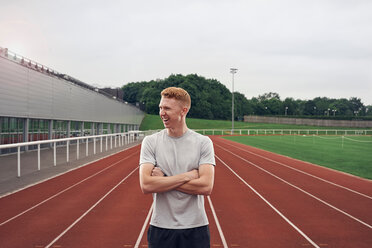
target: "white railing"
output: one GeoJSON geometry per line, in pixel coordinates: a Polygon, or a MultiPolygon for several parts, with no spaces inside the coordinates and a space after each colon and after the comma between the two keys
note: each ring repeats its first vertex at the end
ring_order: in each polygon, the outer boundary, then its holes
{"type": "Polygon", "coordinates": [[[198,129],[193,131],[195,131],[204,135],[314,135],[368,135],[372,135],[372,129],[368,130],[348,130],[326,129],[234,129],[233,131],[230,129],[198,129]]]}
{"type": "Polygon", "coordinates": [[[154,132],[152,131],[128,131],[130,132],[123,133],[107,134],[103,135],[87,136],[78,137],[47,140],[27,142],[17,143],[12,144],[0,145],[0,149],[17,148],[17,176],[20,177],[21,175],[21,164],[20,160],[21,152],[21,147],[33,146],[37,145],[37,152],[38,170],[40,170],[40,146],[43,144],[51,144],[53,147],[53,157],[54,161],[53,165],[56,166],[57,164],[56,153],[57,143],[66,142],[66,162],[69,162],[70,156],[69,148],[72,141],[76,141],[76,157],[78,161],[80,153],[79,148],[79,141],[81,140],[85,141],[86,145],[86,156],[88,156],[89,140],[92,140],[93,146],[93,154],[96,154],[96,142],[98,138],[100,145],[100,152],[104,151],[103,150],[103,142],[105,142],[105,150],[106,152],[110,146],[110,150],[111,149],[122,146],[129,144],[141,139],[145,136],[154,132]]]}

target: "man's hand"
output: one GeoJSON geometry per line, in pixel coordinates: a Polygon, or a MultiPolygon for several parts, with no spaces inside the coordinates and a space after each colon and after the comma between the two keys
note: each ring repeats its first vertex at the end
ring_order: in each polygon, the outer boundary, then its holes
{"type": "Polygon", "coordinates": [[[163,177],[165,175],[159,167],[154,167],[154,169],[152,171],[151,176],[159,176],[163,177]]]}
{"type": "Polygon", "coordinates": [[[200,178],[199,177],[199,171],[195,169],[193,170],[192,170],[186,173],[186,174],[190,179],[191,180],[200,178]]]}
{"type": "MultiPolygon", "coordinates": [[[[189,194],[200,195],[210,195],[212,191],[214,182],[214,166],[210,164],[204,164],[199,166],[198,175],[194,180],[192,179],[186,183],[179,186],[176,190],[189,194]]],[[[191,172],[187,172],[189,173],[193,172],[192,170],[191,172]]]]}

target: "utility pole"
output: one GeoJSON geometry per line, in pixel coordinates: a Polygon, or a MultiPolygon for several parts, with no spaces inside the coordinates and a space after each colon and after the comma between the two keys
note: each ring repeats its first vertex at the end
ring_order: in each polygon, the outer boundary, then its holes
{"type": "Polygon", "coordinates": [[[235,133],[234,132],[234,75],[237,71],[239,69],[234,68],[230,68],[230,73],[232,73],[232,129],[231,134],[235,133]]]}

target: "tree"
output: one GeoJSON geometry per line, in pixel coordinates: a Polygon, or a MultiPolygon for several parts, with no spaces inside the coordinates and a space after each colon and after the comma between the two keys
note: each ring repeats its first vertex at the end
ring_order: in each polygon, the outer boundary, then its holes
{"type": "Polygon", "coordinates": [[[248,115],[253,113],[253,109],[251,104],[250,101],[248,101],[244,94],[242,94],[238,92],[234,92],[234,107],[235,111],[234,113],[235,119],[239,120],[243,120],[244,119],[244,115],[248,115]]]}
{"type": "MultiPolygon", "coordinates": [[[[163,89],[171,86],[183,88],[189,92],[192,100],[192,104],[188,116],[196,118],[219,119],[231,119],[231,92],[226,87],[226,86],[214,79],[207,79],[196,74],[192,74],[184,76],[179,74],[176,75],[172,74],[168,78],[161,80],[145,82],[130,83],[122,87],[124,94],[124,100],[131,103],[140,102],[145,104],[145,111],[150,114],[158,114],[158,106],[160,99],[160,93],[163,89]]],[[[237,104],[247,99],[243,95],[243,98],[237,100],[237,104]]],[[[245,102],[240,105],[245,105],[245,102]]]]}
{"type": "Polygon", "coordinates": [[[304,106],[304,115],[316,115],[316,106],[314,101],[312,100],[310,100],[306,102],[304,106]]]}
{"type": "MultiPolygon", "coordinates": [[[[185,76],[180,74],[172,74],[167,78],[160,80],[144,82],[130,83],[122,87],[124,94],[123,100],[131,103],[135,103],[139,102],[148,114],[158,114],[158,106],[160,99],[160,92],[165,88],[172,86],[183,88],[189,92],[192,100],[192,104],[188,116],[196,118],[217,119],[231,119],[232,94],[226,86],[214,79],[207,79],[196,74],[190,74],[185,76]]],[[[257,97],[253,97],[249,100],[242,94],[238,92],[234,92],[234,115],[236,119],[242,119],[244,115],[303,115],[312,116],[317,115],[330,116],[334,115],[343,116],[357,116],[372,115],[372,106],[364,106],[360,98],[352,97],[348,100],[344,98],[338,99],[333,99],[325,97],[317,97],[311,100],[295,100],[289,97],[281,101],[279,94],[274,92],[265,93],[257,97]]]]}
{"type": "Polygon", "coordinates": [[[356,97],[351,97],[349,100],[351,107],[352,112],[356,115],[363,115],[364,112],[365,114],[365,108],[362,102],[361,103],[361,99],[356,97]]]}
{"type": "Polygon", "coordinates": [[[283,103],[284,111],[287,107],[288,108],[287,111],[287,115],[292,115],[296,113],[297,105],[298,105],[296,101],[292,98],[291,97],[287,97],[287,99],[286,97],[283,103]]]}
{"type": "Polygon", "coordinates": [[[367,105],[366,108],[365,115],[368,116],[372,116],[372,105],[367,105]]]}

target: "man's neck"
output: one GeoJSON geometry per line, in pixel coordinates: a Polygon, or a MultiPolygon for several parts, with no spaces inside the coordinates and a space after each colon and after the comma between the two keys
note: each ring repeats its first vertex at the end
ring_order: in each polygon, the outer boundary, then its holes
{"type": "Polygon", "coordinates": [[[172,137],[180,137],[186,133],[188,129],[188,128],[185,124],[180,127],[176,128],[167,128],[167,134],[172,137]]]}

